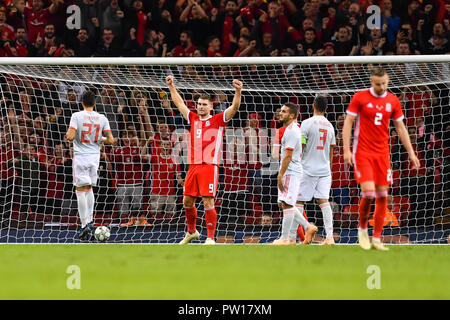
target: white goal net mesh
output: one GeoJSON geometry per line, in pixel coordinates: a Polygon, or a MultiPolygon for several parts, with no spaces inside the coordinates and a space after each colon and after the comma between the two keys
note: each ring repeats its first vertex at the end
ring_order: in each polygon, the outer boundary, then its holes
{"type": "MultiPolygon", "coordinates": [[[[96,111],[107,116],[118,145],[102,147],[98,185],[94,187],[95,203],[93,224],[109,226],[111,230],[110,242],[177,243],[183,238],[186,228],[182,200],[183,182],[187,169],[187,135],[189,126],[171,101],[164,77],[171,74],[187,106],[195,111],[195,103],[200,94],[207,93],[214,98],[214,114],[230,106],[234,91],[231,80],[240,79],[244,85],[241,108],[228,125],[224,137],[224,154],[219,173],[219,186],[215,204],[218,215],[216,241],[224,243],[266,243],[278,238],[281,230],[281,212],[277,205],[276,179],[279,163],[271,154],[276,131],[282,124],[277,120],[278,112],[284,102],[292,102],[300,106],[300,122],[312,115],[312,101],[317,93],[325,93],[330,101],[326,116],[335,127],[337,139],[332,168],[333,183],[330,198],[333,211],[335,240],[339,243],[355,243],[358,218],[357,209],[360,191],[354,180],[352,169],[343,164],[341,133],[345,110],[354,92],[369,87],[370,64],[302,64],[190,65],[88,65],[0,65],[1,130],[0,135],[1,175],[0,242],[63,243],[77,242],[80,223],[72,177],[72,145],[64,139],[72,113],[81,110],[80,95],[89,88],[97,93],[96,111]]],[[[391,140],[391,157],[394,182],[390,190],[389,209],[383,233],[384,241],[396,243],[446,243],[449,232],[449,145],[450,77],[449,62],[436,63],[407,63],[383,64],[390,75],[390,91],[398,95],[401,100],[406,124],[422,165],[418,171],[411,170],[406,153],[393,131],[391,140]]],[[[305,207],[307,218],[319,227],[315,242],[324,236],[322,214],[317,204],[310,202],[305,207]]],[[[199,199],[196,204],[198,212],[197,229],[206,237],[204,210],[199,199]]]]}

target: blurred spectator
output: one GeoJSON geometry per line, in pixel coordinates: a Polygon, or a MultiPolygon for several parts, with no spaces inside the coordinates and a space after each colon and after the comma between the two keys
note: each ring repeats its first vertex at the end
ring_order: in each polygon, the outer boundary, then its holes
{"type": "MultiPolygon", "coordinates": [[[[186,6],[182,12],[179,18],[180,24],[180,28],[184,31],[190,31],[192,35],[192,41],[193,45],[198,46],[202,46],[206,45],[204,41],[211,33],[211,28],[216,31],[210,23],[210,19],[208,15],[202,7],[197,1],[191,0],[187,0],[186,6]]],[[[218,35],[221,33],[214,33],[218,35]]],[[[214,15],[211,19],[214,19],[214,15]]],[[[217,9],[214,10],[217,12],[217,9]]]]}
{"type": "Polygon", "coordinates": [[[32,145],[26,145],[22,154],[8,162],[8,169],[13,167],[15,171],[14,190],[14,196],[19,206],[19,212],[26,215],[30,212],[37,213],[39,205],[43,205],[45,200],[39,197],[40,191],[46,188],[40,189],[40,183],[46,180],[40,174],[45,171],[42,167],[37,155],[36,147],[32,145]]]}
{"type": "Polygon", "coordinates": [[[45,200],[45,213],[51,217],[53,222],[58,221],[60,217],[62,204],[65,197],[64,190],[65,183],[67,183],[66,178],[72,174],[70,157],[65,154],[64,145],[60,143],[54,146],[52,154],[49,154],[47,160],[44,164],[47,170],[47,176],[46,178],[47,182],[45,200]]]}
{"type": "Polygon", "coordinates": [[[87,33],[91,39],[94,38],[97,38],[99,34],[100,24],[99,20],[101,12],[98,5],[98,0],[74,0],[74,4],[80,7],[81,15],[81,26],[80,30],[83,29],[87,30],[87,33]]]}
{"type": "MultiPolygon", "coordinates": [[[[349,26],[340,26],[335,36],[336,41],[334,42],[335,48],[335,55],[338,56],[348,56],[355,55],[356,52],[358,48],[355,42],[353,38],[352,40],[352,34],[350,33],[351,29],[349,26]]],[[[390,0],[385,0],[388,1],[390,0]]]]}
{"type": "MultiPolygon", "coordinates": [[[[119,41],[115,36],[112,29],[108,28],[104,28],[103,31],[100,43],[99,44],[93,55],[95,56],[102,57],[114,57],[121,56],[122,52],[122,50],[119,44],[119,41]]],[[[110,0],[113,1],[118,1],[116,0],[110,0]]]]}
{"type": "Polygon", "coordinates": [[[193,56],[196,47],[192,42],[192,32],[188,30],[186,31],[181,32],[179,40],[180,44],[173,48],[172,52],[172,56],[177,57],[188,57],[193,56]]]}
{"type": "Polygon", "coordinates": [[[269,149],[269,139],[267,131],[261,126],[262,116],[256,113],[251,113],[249,115],[244,128],[245,150],[247,157],[246,162],[248,162],[247,166],[249,183],[249,190],[253,197],[253,202],[257,203],[261,201],[262,193],[262,153],[269,149]]]}
{"type": "MultiPolygon", "coordinates": [[[[345,207],[350,204],[350,189],[351,175],[350,171],[348,167],[344,162],[343,153],[342,132],[343,131],[339,130],[336,136],[336,146],[333,150],[333,160],[331,169],[332,173],[332,177],[331,196],[334,202],[336,202],[339,206],[339,212],[344,212],[345,207]]],[[[342,126],[346,115],[341,114],[338,118],[338,123],[342,123],[342,126]]]]}
{"type": "Polygon", "coordinates": [[[160,153],[151,155],[152,174],[151,183],[150,207],[153,215],[162,215],[166,217],[173,217],[175,214],[177,199],[177,186],[182,187],[184,182],[181,174],[180,167],[174,157],[172,143],[170,140],[162,139],[160,143],[160,153]]]}
{"type": "Polygon", "coordinates": [[[28,35],[28,43],[34,44],[39,37],[43,37],[45,32],[44,29],[45,25],[50,22],[50,15],[55,14],[59,5],[64,4],[64,0],[52,0],[50,6],[44,9],[44,0],[32,0],[32,6],[31,8],[25,5],[25,2],[20,1],[16,3],[16,9],[23,14],[25,18],[28,35]]]}
{"type": "Polygon", "coordinates": [[[415,120],[419,117],[424,117],[430,115],[432,106],[437,104],[438,101],[433,92],[429,87],[425,85],[420,85],[422,86],[405,87],[399,97],[403,104],[405,112],[405,116],[407,120],[406,125],[411,126],[415,125],[415,120]]]}
{"type": "Polygon", "coordinates": [[[223,56],[232,56],[236,50],[237,46],[237,39],[239,36],[239,24],[236,20],[240,13],[238,1],[234,0],[225,0],[225,6],[223,11],[219,10],[219,12],[213,9],[211,18],[212,28],[214,34],[219,36],[221,40],[222,48],[221,48],[223,56]]]}
{"type": "Polygon", "coordinates": [[[98,4],[100,12],[102,12],[100,28],[104,30],[107,29],[111,31],[115,39],[120,43],[125,39],[123,37],[125,32],[123,20],[125,16],[123,11],[119,4],[119,0],[98,0],[98,4]]]}
{"type": "Polygon", "coordinates": [[[382,0],[381,8],[382,18],[382,24],[386,24],[387,26],[386,32],[387,38],[388,43],[393,43],[395,40],[395,36],[398,31],[400,27],[401,22],[400,17],[396,16],[395,15],[392,11],[392,1],[390,0],[382,0]]]}
{"type": "Polygon", "coordinates": [[[144,37],[145,31],[147,27],[147,23],[151,18],[151,12],[147,13],[144,11],[143,0],[133,0],[128,2],[132,3],[128,6],[124,5],[124,17],[123,22],[124,28],[124,32],[133,28],[136,30],[136,38],[139,45],[142,45],[144,41],[144,37]]]}
{"type": "Polygon", "coordinates": [[[414,127],[409,127],[408,131],[413,149],[420,162],[420,169],[413,169],[412,162],[409,161],[409,157],[405,151],[402,152],[401,188],[401,194],[410,198],[412,213],[411,225],[424,224],[424,220],[427,213],[425,209],[426,205],[426,179],[427,171],[425,155],[424,154],[417,144],[417,129],[414,127]]]}
{"type": "Polygon", "coordinates": [[[95,33],[89,34],[88,28],[81,28],[78,32],[75,40],[72,45],[76,56],[81,57],[90,57],[94,53],[95,47],[98,41],[99,28],[95,28],[95,33]]]}
{"type": "Polygon", "coordinates": [[[223,167],[223,178],[222,201],[220,215],[218,221],[222,223],[236,223],[239,217],[243,218],[245,216],[248,206],[247,202],[250,189],[249,185],[248,164],[245,151],[246,147],[244,138],[234,132],[229,136],[229,128],[225,134],[227,137],[227,143],[224,156],[223,167]]]}
{"type": "Polygon", "coordinates": [[[26,41],[27,37],[26,31],[25,27],[18,26],[16,30],[16,37],[14,42],[5,42],[3,46],[8,56],[12,56],[25,57],[29,56],[34,55],[33,47],[26,41]]]}
{"type": "Polygon", "coordinates": [[[115,148],[112,156],[112,161],[115,165],[117,192],[117,202],[119,215],[121,219],[126,215],[130,215],[130,220],[122,225],[126,226],[138,225],[146,227],[147,223],[145,216],[141,211],[143,191],[144,165],[149,160],[145,148],[139,148],[139,139],[134,133],[127,131],[122,131],[121,138],[121,146],[115,148]]]}
{"type": "Polygon", "coordinates": [[[306,55],[311,56],[316,55],[318,50],[322,49],[322,44],[318,41],[316,36],[316,32],[314,28],[310,28],[305,30],[304,38],[301,42],[302,48],[306,55]]]}
{"type": "Polygon", "coordinates": [[[62,55],[62,51],[64,47],[61,39],[56,37],[55,32],[55,26],[51,23],[49,23],[44,26],[44,31],[43,38],[39,33],[34,44],[35,48],[34,56],[52,56],[57,57],[62,55]]]}

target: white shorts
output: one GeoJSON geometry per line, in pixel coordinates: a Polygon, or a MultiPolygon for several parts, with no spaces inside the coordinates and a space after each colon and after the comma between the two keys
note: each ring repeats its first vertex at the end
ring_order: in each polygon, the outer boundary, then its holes
{"type": "Polygon", "coordinates": [[[278,191],[278,202],[285,202],[286,204],[294,206],[295,205],[297,200],[297,196],[299,192],[299,188],[300,184],[301,176],[299,175],[288,174],[283,177],[285,191],[281,192],[279,188],[278,191]]]}
{"type": "Polygon", "coordinates": [[[96,186],[98,179],[98,171],[100,156],[100,154],[92,154],[88,155],[74,155],[73,162],[73,183],[76,187],[89,186],[87,185],[96,186]]]}
{"type": "Polygon", "coordinates": [[[306,174],[303,174],[300,184],[298,196],[297,200],[303,202],[310,201],[313,197],[316,199],[329,199],[329,195],[330,193],[332,180],[331,175],[322,177],[314,176],[310,176],[306,174]]]}

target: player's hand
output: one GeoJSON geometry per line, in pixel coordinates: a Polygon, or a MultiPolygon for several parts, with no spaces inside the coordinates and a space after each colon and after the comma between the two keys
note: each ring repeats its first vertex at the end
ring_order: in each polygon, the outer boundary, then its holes
{"type": "Polygon", "coordinates": [[[166,77],[166,83],[169,87],[172,86],[173,86],[173,77],[174,76],[170,75],[166,77]]]}
{"type": "Polygon", "coordinates": [[[344,164],[346,164],[352,167],[353,167],[353,155],[351,151],[344,151],[344,164]]]}
{"type": "Polygon", "coordinates": [[[283,175],[281,175],[279,174],[277,178],[277,186],[280,191],[283,192],[285,191],[284,183],[283,179],[283,175]]]}
{"type": "Polygon", "coordinates": [[[416,155],[414,154],[416,153],[412,153],[410,154],[409,155],[410,160],[413,164],[413,169],[418,170],[420,167],[420,162],[416,155]]]}
{"type": "Polygon", "coordinates": [[[234,79],[233,82],[233,86],[236,90],[237,91],[241,91],[243,86],[243,83],[240,81],[236,79],[234,79]]]}

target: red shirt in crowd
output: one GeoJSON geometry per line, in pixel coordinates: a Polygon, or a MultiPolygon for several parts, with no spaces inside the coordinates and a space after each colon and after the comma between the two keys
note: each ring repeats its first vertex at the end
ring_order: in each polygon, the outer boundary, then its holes
{"type": "Polygon", "coordinates": [[[143,183],[144,169],[142,160],[140,147],[136,146],[125,146],[114,149],[114,161],[116,164],[116,176],[117,184],[136,184],[143,183]]]}
{"type": "Polygon", "coordinates": [[[36,11],[33,9],[25,6],[24,10],[24,14],[27,26],[28,34],[28,43],[33,44],[38,36],[39,33],[42,38],[44,37],[44,30],[45,24],[49,23],[50,15],[50,10],[47,8],[39,10],[41,11],[36,11]]]}
{"type": "Polygon", "coordinates": [[[163,195],[173,195],[176,193],[175,186],[175,179],[176,175],[180,172],[180,168],[175,159],[171,155],[167,156],[160,154],[151,156],[152,170],[152,194],[163,195]]]}

